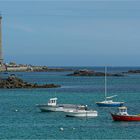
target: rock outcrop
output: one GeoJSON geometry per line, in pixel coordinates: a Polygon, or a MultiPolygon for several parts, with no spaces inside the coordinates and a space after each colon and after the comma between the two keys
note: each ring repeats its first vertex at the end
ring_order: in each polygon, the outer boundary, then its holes
{"type": "Polygon", "coordinates": [[[50,84],[38,85],[40,84],[34,83],[30,83],[26,82],[19,78],[13,75],[10,76],[6,79],[0,79],[0,88],[13,88],[11,89],[16,88],[53,88],[60,87],[60,85],[50,84]]]}
{"type": "Polygon", "coordinates": [[[140,72],[140,70],[129,70],[128,72],[124,72],[124,73],[133,74],[139,74],[140,72]]]}
{"type": "MultiPolygon", "coordinates": [[[[105,74],[106,73],[101,72],[97,72],[88,70],[79,70],[77,71],[73,71],[75,72],[67,75],[68,76],[105,76],[105,74]]],[[[119,73],[114,74],[108,73],[106,75],[109,76],[125,76],[123,74],[119,73]]]]}

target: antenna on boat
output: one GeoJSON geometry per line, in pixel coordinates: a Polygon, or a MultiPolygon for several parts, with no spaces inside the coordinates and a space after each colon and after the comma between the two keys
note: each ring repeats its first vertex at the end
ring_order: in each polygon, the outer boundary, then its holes
{"type": "Polygon", "coordinates": [[[106,79],[107,73],[107,67],[105,65],[105,100],[106,102],[107,90],[107,77],[106,79]]]}

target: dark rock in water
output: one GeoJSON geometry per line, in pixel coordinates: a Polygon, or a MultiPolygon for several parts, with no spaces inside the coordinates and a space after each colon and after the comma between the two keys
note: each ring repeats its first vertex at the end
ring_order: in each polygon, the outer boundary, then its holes
{"type": "Polygon", "coordinates": [[[84,70],[76,70],[78,71],[74,71],[72,74],[68,74],[68,76],[91,76],[95,75],[95,72],[94,71],[84,70]]]}
{"type": "MultiPolygon", "coordinates": [[[[87,70],[77,70],[79,71],[74,71],[74,73],[66,75],[69,76],[106,76],[104,75],[106,74],[102,72],[98,72],[87,70]]],[[[119,73],[115,74],[107,73],[106,75],[109,76],[125,76],[123,74],[119,73]]]]}
{"type": "Polygon", "coordinates": [[[26,82],[19,78],[13,75],[10,76],[6,79],[0,79],[0,88],[51,88],[60,87],[60,85],[50,84],[39,85],[36,83],[30,83],[26,82]]]}
{"type": "Polygon", "coordinates": [[[125,75],[121,73],[118,73],[110,75],[113,76],[120,77],[125,76],[125,75]]]}
{"type": "Polygon", "coordinates": [[[136,74],[140,73],[140,70],[130,70],[127,72],[125,72],[123,73],[127,73],[130,74],[128,73],[132,74],[136,74]]]}

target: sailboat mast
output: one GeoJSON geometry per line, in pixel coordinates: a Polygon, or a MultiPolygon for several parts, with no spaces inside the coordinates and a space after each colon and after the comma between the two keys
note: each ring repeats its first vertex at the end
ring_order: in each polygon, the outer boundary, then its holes
{"type": "Polygon", "coordinates": [[[107,67],[105,65],[105,100],[106,102],[107,92],[107,77],[106,79],[107,73],[107,67]]]}

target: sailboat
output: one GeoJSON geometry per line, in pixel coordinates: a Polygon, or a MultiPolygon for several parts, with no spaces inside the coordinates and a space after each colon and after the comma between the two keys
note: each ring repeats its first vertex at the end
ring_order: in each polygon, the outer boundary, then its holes
{"type": "Polygon", "coordinates": [[[115,95],[107,97],[107,77],[106,79],[107,75],[107,67],[105,67],[105,100],[100,102],[96,102],[96,104],[100,107],[118,107],[123,106],[124,102],[115,102],[111,99],[113,98],[117,96],[118,95],[115,95]]]}

